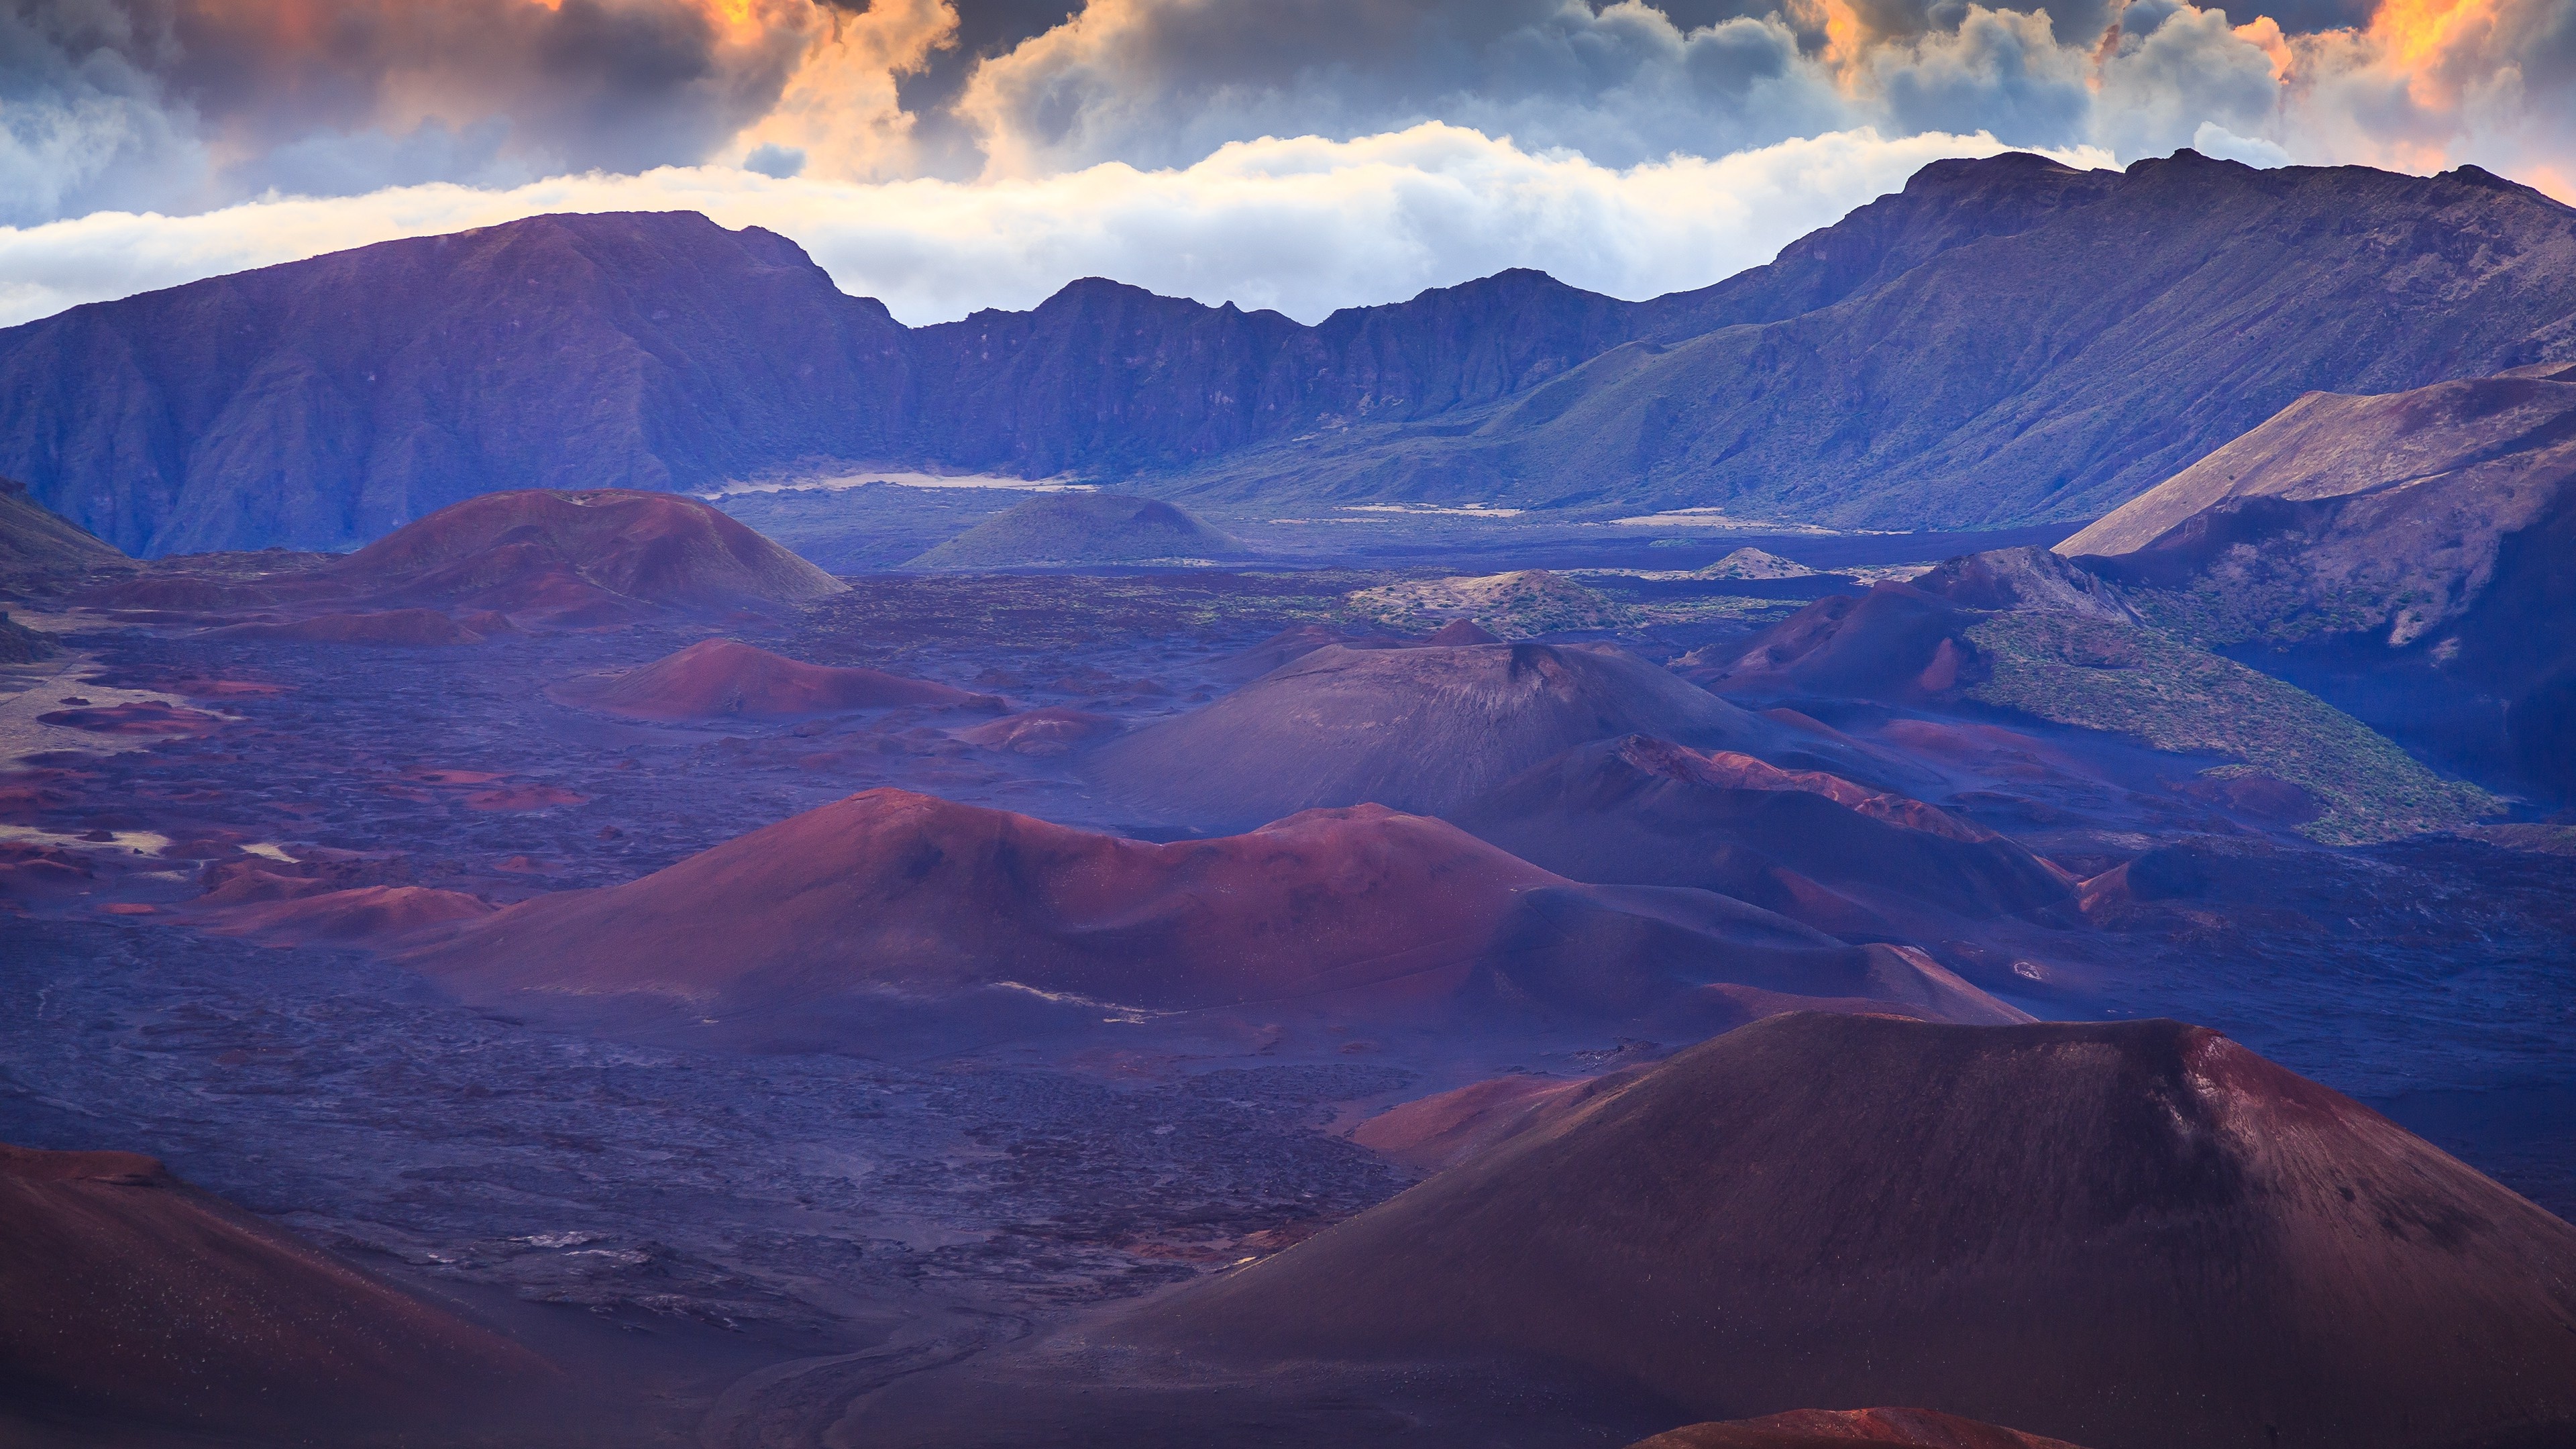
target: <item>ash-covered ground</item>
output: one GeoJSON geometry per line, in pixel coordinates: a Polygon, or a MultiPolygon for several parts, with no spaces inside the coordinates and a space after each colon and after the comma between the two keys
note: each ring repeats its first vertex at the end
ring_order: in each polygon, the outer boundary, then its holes
{"type": "MultiPolygon", "coordinates": [[[[710,631],[664,624],[605,633],[508,636],[468,649],[393,649],[207,640],[172,630],[80,626],[59,635],[79,656],[16,676],[59,701],[162,692],[221,722],[93,751],[41,750],[7,778],[12,837],[87,862],[88,881],[0,923],[0,1141],[149,1152],[203,1186],[415,1283],[536,1323],[605,1362],[623,1340],[688,1345],[688,1362],[632,1432],[751,1444],[817,1435],[864,1385],[1279,1247],[1398,1193],[1412,1178],[1337,1134],[1364,1111],[1518,1065],[1566,1073],[1620,1050],[1616,1040],[1541,1061],[1503,1045],[1471,1060],[1371,1042],[1236,1043],[1110,1035],[1074,1053],[758,1053],[562,1030],[467,1009],[399,967],[358,951],[270,948],[204,934],[170,919],[208,867],[269,852],[327,854],[346,882],[433,885],[499,900],[624,881],[831,799],[887,784],[1101,830],[1159,831],[1088,785],[1065,759],[974,748],[951,733],[980,717],[906,708],[793,724],[670,726],[622,722],[554,702],[548,686],[657,659],[710,631]]],[[[2576,858],[2435,838],[2362,850],[2268,849],[2255,897],[2164,910],[2092,931],[2033,930],[1934,946],[1955,963],[2046,961],[2015,1000],[2043,1016],[2175,1016],[2216,1026],[2295,1070],[2357,1095],[2564,1216],[2576,1199],[2576,858]]],[[[1188,709],[1241,682],[1228,660],[1283,627],[1351,620],[1343,597],[1385,574],[1326,572],[869,579],[750,641],[809,662],[869,666],[1134,723],[1188,709]]],[[[1657,659],[1749,632],[1795,604],[1753,595],[1623,641],[1657,659]]]]}

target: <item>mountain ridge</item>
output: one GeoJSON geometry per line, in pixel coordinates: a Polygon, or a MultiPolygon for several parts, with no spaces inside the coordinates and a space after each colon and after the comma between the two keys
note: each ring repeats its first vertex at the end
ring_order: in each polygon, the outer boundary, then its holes
{"type": "Polygon", "coordinates": [[[1627,303],[1522,268],[1306,324],[1087,277],[1033,308],[907,329],[874,300],[846,295],[791,240],[681,212],[542,216],[452,235],[391,242],[80,308],[0,332],[0,472],[28,479],[39,501],[133,554],[266,545],[345,549],[478,491],[537,486],[700,490],[736,480],[882,467],[1118,478],[1122,488],[1190,502],[1472,498],[1558,511],[1693,504],[1850,526],[1956,526],[2098,515],[2152,486],[2307,391],[2383,392],[2576,357],[2576,211],[2472,167],[2423,178],[2352,167],[2258,170],[2185,152],[2118,171],[2077,171],[2026,153],[1934,163],[1885,196],[1714,286],[1627,303]]]}

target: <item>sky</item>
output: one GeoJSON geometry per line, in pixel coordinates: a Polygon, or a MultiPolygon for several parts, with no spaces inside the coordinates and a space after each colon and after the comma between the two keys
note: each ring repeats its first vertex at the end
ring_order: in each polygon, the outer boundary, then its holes
{"type": "Polygon", "coordinates": [[[739,0],[0,0],[0,325],[96,300],[351,246],[561,210],[690,209],[793,236],[850,292],[879,297],[910,324],[1035,302],[1086,274],[1317,320],[1338,306],[1387,302],[1520,264],[1625,298],[1703,285],[1759,262],[1939,158],[2029,148],[2084,166],[2119,165],[2186,146],[2256,165],[2359,163],[2423,173],[2472,162],[2576,202],[2576,0],[2274,0],[2243,14],[2171,0],[2039,0],[2026,10],[1952,0],[739,0]]]}

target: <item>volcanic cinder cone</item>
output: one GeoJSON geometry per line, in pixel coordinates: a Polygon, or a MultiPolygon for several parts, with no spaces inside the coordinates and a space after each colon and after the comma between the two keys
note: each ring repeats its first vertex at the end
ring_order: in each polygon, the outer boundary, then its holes
{"type": "MultiPolygon", "coordinates": [[[[2073,878],[2005,839],[1920,801],[1876,791],[1822,772],[1781,770],[1746,755],[1697,751],[1640,736],[1581,745],[1470,801],[1452,816],[1463,828],[1515,854],[1575,879],[1599,882],[1701,887],[1809,920],[1801,882],[1812,883],[1883,918],[1909,922],[1925,917],[1989,918],[2071,905],[2073,878]]],[[[1810,923],[1837,930],[1842,921],[1816,919],[1810,923]]]]}
{"type": "Polygon", "coordinates": [[[100,1423],[245,1434],[262,1443],[356,1442],[449,1420],[486,1395],[550,1382],[555,1371],[520,1347],[363,1273],[217,1198],[181,1183],[149,1157],[113,1152],[52,1152],[0,1146],[0,1374],[0,1439],[10,1439],[12,1409],[55,1428],[100,1423]]]}
{"type": "Polygon", "coordinates": [[[1208,1355],[1378,1362],[1486,1354],[1607,1376],[1714,1420],[1824,1404],[1913,1403],[2107,1449],[2308,1445],[2387,1449],[2569,1443],[2576,1421],[2576,1230],[2346,1098],[2279,1068],[2213,1032],[2172,1022],[1956,1027],[1866,1016],[1776,1016],[1708,1042],[1305,1243],[1147,1308],[1128,1331],[1208,1355]]]}
{"type": "Polygon", "coordinates": [[[698,500],[669,494],[614,489],[571,492],[534,490],[489,494],[441,509],[328,566],[323,576],[365,597],[501,610],[562,609],[614,600],[704,610],[755,604],[792,604],[837,593],[843,585],[784,548],[698,500]]]}
{"type": "Polygon", "coordinates": [[[991,696],[869,669],[813,665],[791,660],[731,639],[708,639],[614,678],[578,681],[557,687],[551,693],[565,702],[635,718],[676,721],[740,718],[792,719],[848,711],[906,705],[940,707],[1000,704],[991,696]]]}
{"type": "Polygon", "coordinates": [[[1658,1021],[1699,1036],[1785,1006],[1821,1004],[1973,1021],[2016,1020],[2019,1014],[1902,947],[1856,947],[1707,891],[1581,886],[1517,859],[1443,822],[1369,806],[1304,812],[1243,835],[1166,844],[1128,840],[896,790],[872,790],[756,831],[620,887],[551,893],[465,923],[406,958],[473,999],[572,1005],[690,1003],[691,1015],[795,1014],[822,1002],[895,998],[924,1007],[1023,997],[1122,1009],[1165,1012],[1310,1002],[1363,1018],[1490,1012],[1516,1022],[1658,1021]]]}

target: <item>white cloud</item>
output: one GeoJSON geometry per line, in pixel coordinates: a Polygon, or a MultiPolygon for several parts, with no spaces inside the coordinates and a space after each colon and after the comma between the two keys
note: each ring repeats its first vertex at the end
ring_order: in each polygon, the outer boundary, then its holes
{"type": "MultiPolygon", "coordinates": [[[[1790,141],[1713,160],[1683,157],[1616,170],[1570,154],[1538,154],[1464,128],[1431,123],[1355,140],[1269,139],[1232,144],[1189,167],[1145,172],[1116,162],[1051,176],[981,183],[922,180],[870,183],[772,177],[728,167],[667,168],[636,175],[562,178],[499,192],[437,183],[342,199],[272,199],[184,217],[114,212],[0,232],[0,321],[24,321],[66,306],[395,237],[441,233],[549,211],[699,210],[728,226],[761,225],[799,240],[848,292],[879,297],[909,324],[952,319],[980,306],[1029,307],[1077,276],[1104,275],[1174,295],[1278,309],[1310,322],[1339,306],[1385,302],[1514,266],[1536,266],[1576,285],[1632,299],[1706,284],[1769,259],[1782,244],[1892,190],[1928,161],[2004,150],[1992,136],[1929,134],[1890,139],[1864,129],[1790,141]]],[[[2106,152],[2062,152],[2072,164],[2110,164],[2106,152]]]]}
{"type": "Polygon", "coordinates": [[[2259,168],[2274,168],[2290,164],[2290,157],[2285,149],[2272,142],[2237,135],[2214,122],[2204,121],[2195,129],[2190,148],[2215,159],[2231,160],[2259,168]]]}

